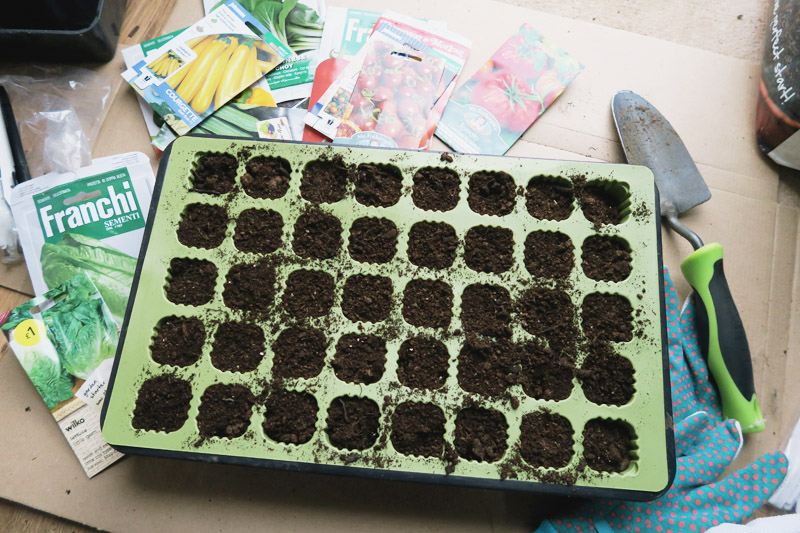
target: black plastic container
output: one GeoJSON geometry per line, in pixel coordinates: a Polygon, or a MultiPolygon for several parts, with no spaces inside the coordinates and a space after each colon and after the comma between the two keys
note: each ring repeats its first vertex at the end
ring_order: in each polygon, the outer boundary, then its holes
{"type": "Polygon", "coordinates": [[[24,9],[12,9],[5,13],[0,21],[0,60],[8,61],[29,60],[48,62],[66,61],[71,62],[99,61],[105,62],[114,57],[127,0],[27,0],[24,9]]]}

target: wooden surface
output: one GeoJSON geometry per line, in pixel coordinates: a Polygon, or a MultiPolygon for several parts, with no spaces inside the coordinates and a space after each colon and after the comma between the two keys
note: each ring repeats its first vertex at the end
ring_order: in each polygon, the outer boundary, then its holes
{"type": "MultiPolygon", "coordinates": [[[[698,0],[651,1],[643,0],[631,0],[623,3],[612,0],[603,0],[592,3],[590,11],[583,0],[551,0],[540,2],[529,0],[500,0],[506,3],[534,8],[541,11],[652,36],[729,56],[756,62],[760,60],[768,4],[753,0],[734,0],[723,3],[711,3],[698,0]]],[[[159,34],[163,24],[177,0],[130,0],[120,40],[124,44],[132,44],[159,34]]],[[[83,532],[92,530],[65,520],[34,511],[20,505],[0,500],[0,531],[51,531],[59,533],[69,531],[83,532]]],[[[21,292],[0,288],[0,312],[13,307],[30,298],[25,289],[21,292]]],[[[0,266],[0,285],[19,282],[0,266]]],[[[7,352],[7,345],[3,342],[0,360],[7,352]]],[[[19,270],[15,269],[13,276],[20,277],[19,270]]],[[[125,151],[128,147],[120,146],[119,151],[125,151]]]]}

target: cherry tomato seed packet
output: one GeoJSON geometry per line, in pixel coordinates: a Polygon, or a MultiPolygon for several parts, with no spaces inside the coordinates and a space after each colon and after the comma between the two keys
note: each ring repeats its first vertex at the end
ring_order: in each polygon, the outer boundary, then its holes
{"type": "Polygon", "coordinates": [[[565,89],[584,67],[578,60],[550,41],[530,25],[524,23],[519,31],[509,38],[474,75],[455,92],[447,105],[436,130],[436,136],[457,152],[492,155],[503,155],[527,129],[565,89]]]}

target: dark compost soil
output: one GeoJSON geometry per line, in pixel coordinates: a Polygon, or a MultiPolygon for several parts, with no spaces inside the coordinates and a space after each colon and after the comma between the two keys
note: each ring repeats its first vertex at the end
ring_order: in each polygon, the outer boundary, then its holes
{"type": "Polygon", "coordinates": [[[335,283],[331,274],[323,271],[302,269],[291,272],[288,277],[283,295],[283,304],[286,310],[293,316],[299,319],[324,316],[329,313],[334,302],[335,283]]]}
{"type": "Polygon", "coordinates": [[[250,372],[257,368],[265,353],[265,338],[263,330],[254,323],[228,322],[220,324],[216,332],[211,351],[210,358],[213,366],[222,371],[239,372],[250,372]]]}
{"type": "Polygon", "coordinates": [[[553,279],[562,279],[568,277],[574,267],[574,254],[572,242],[570,237],[560,232],[544,231],[533,231],[526,236],[524,251],[524,264],[529,273],[534,276],[553,279]]]}
{"type": "Polygon", "coordinates": [[[460,387],[466,391],[492,397],[498,396],[504,393],[508,387],[518,382],[519,378],[519,367],[516,347],[510,341],[503,339],[494,341],[470,335],[465,342],[458,357],[458,380],[460,387]]]}
{"type": "Polygon", "coordinates": [[[470,407],[459,412],[455,421],[454,444],[457,454],[464,459],[483,462],[493,462],[499,460],[504,454],[507,448],[508,424],[504,415],[500,412],[493,409],[486,409],[474,407],[470,407]]]}
{"type": "Polygon", "coordinates": [[[297,445],[307,443],[314,434],[317,417],[318,407],[315,397],[309,393],[281,390],[272,392],[266,401],[263,428],[266,435],[273,440],[284,443],[297,445]]]}
{"type": "Polygon", "coordinates": [[[234,309],[263,313],[273,305],[275,293],[275,268],[265,260],[254,263],[234,265],[229,271],[224,285],[223,298],[225,305],[234,309]]]}
{"type": "Polygon", "coordinates": [[[631,461],[632,442],[635,438],[627,424],[619,420],[594,419],[587,422],[584,428],[583,435],[584,458],[587,464],[591,469],[602,472],[622,472],[627,469],[631,461]]]}
{"type": "Polygon", "coordinates": [[[451,225],[441,222],[420,221],[411,226],[408,236],[408,259],[413,265],[435,269],[442,269],[450,267],[454,262],[459,241],[455,231],[451,225]]]}
{"type": "Polygon", "coordinates": [[[364,205],[372,207],[388,207],[397,203],[401,197],[402,185],[402,175],[398,168],[392,165],[364,163],[358,166],[356,173],[354,194],[357,201],[364,205]]]}
{"type": "Polygon", "coordinates": [[[233,155],[221,153],[208,153],[200,157],[196,166],[192,172],[192,191],[197,192],[218,195],[230,192],[234,188],[238,165],[237,159],[233,155]]]}
{"type": "Polygon", "coordinates": [[[492,215],[503,216],[511,213],[515,207],[516,191],[516,185],[512,177],[505,172],[489,171],[479,171],[472,174],[469,180],[468,193],[468,204],[473,211],[482,215],[492,215]]]}
{"type": "Polygon", "coordinates": [[[291,176],[291,167],[288,161],[282,158],[269,156],[256,156],[248,161],[246,165],[246,172],[241,179],[243,190],[251,197],[262,199],[275,199],[283,197],[288,190],[291,176]]]}
{"type": "Polygon", "coordinates": [[[454,209],[458,203],[459,199],[460,178],[456,172],[448,168],[442,167],[425,167],[418,170],[413,179],[412,200],[418,208],[431,211],[448,211],[454,209]]]}
{"type": "Polygon", "coordinates": [[[202,259],[172,258],[168,272],[169,281],[165,290],[167,299],[173,303],[196,306],[204,305],[212,300],[216,283],[217,267],[209,261],[202,259]]]}
{"type": "Polygon", "coordinates": [[[569,397],[573,388],[574,365],[571,359],[563,353],[554,352],[538,343],[531,342],[520,345],[519,352],[520,362],[522,370],[521,382],[526,395],[539,400],[547,400],[560,401],[569,397]]]}
{"type": "Polygon", "coordinates": [[[393,287],[391,279],[384,276],[378,276],[357,274],[348,278],[343,288],[341,309],[343,314],[352,321],[379,322],[388,318],[391,311],[393,287]]]}
{"type": "Polygon", "coordinates": [[[632,363],[627,359],[615,353],[607,343],[596,342],[589,346],[589,352],[580,369],[576,370],[576,374],[581,383],[584,394],[588,400],[596,404],[625,405],[632,399],[634,392],[634,369],[632,363]]]}
{"type": "Polygon", "coordinates": [[[620,220],[618,209],[619,201],[610,193],[605,189],[597,185],[590,184],[580,187],[579,202],[585,218],[597,226],[605,224],[618,224],[620,220]]]}
{"type": "Polygon", "coordinates": [[[283,378],[311,378],[317,376],[322,371],[328,342],[321,330],[311,327],[304,328],[300,327],[290,327],[280,333],[272,346],[274,355],[272,372],[274,377],[283,378]]]}
{"type": "Polygon", "coordinates": [[[341,449],[361,450],[371,447],[377,440],[380,414],[378,406],[373,400],[366,398],[346,396],[341,396],[332,400],[328,410],[326,431],[331,444],[341,449]]]}
{"type": "Polygon", "coordinates": [[[195,317],[181,317],[171,316],[161,320],[158,325],[151,349],[152,358],[156,363],[184,367],[193,364],[200,358],[206,335],[205,327],[202,321],[195,317]]]}
{"type": "Polygon", "coordinates": [[[547,340],[550,347],[554,351],[559,350],[574,351],[577,332],[575,325],[575,308],[568,294],[565,291],[534,287],[524,293],[518,304],[518,311],[522,326],[528,333],[547,340]]]}
{"type": "Polygon", "coordinates": [[[373,217],[362,217],[355,220],[351,226],[348,250],[352,258],[357,261],[369,263],[386,263],[392,259],[396,251],[398,236],[398,231],[396,225],[390,219],[373,217]]]}
{"type": "Polygon", "coordinates": [[[331,159],[319,159],[307,163],[303,170],[300,188],[301,196],[308,201],[314,203],[333,203],[344,199],[346,193],[349,172],[339,155],[331,159]]]}
{"type": "Polygon", "coordinates": [[[406,387],[434,390],[443,386],[448,374],[448,367],[449,353],[446,346],[440,341],[431,337],[419,336],[404,341],[398,351],[398,368],[397,373],[400,383],[406,387]]]}
{"type": "Polygon", "coordinates": [[[386,340],[376,335],[349,333],[342,336],[337,343],[335,355],[331,364],[338,379],[346,382],[364,384],[370,384],[378,382],[383,374],[386,361],[386,340]]]}
{"type": "Polygon", "coordinates": [[[629,301],[623,296],[616,294],[591,293],[585,297],[581,308],[582,314],[582,325],[584,333],[592,342],[598,340],[603,341],[626,342],[632,340],[632,307],[629,301]]]}
{"type": "Polygon", "coordinates": [[[278,212],[272,210],[251,208],[242,211],[238,218],[233,237],[234,244],[238,250],[251,253],[266,254],[276,251],[281,245],[283,218],[278,212]]]}
{"type": "Polygon", "coordinates": [[[526,206],[529,214],[535,218],[558,221],[567,219],[573,211],[574,196],[572,187],[547,181],[541,177],[535,177],[530,180],[526,189],[526,206]]]}
{"type": "Polygon", "coordinates": [[[596,235],[592,235],[585,240],[582,246],[582,268],[587,277],[594,280],[619,282],[625,280],[629,275],[632,269],[631,262],[631,253],[625,241],[621,238],[596,235]]]}
{"type": "Polygon", "coordinates": [[[251,391],[243,385],[215,384],[208,387],[202,395],[197,418],[197,422],[200,435],[205,438],[213,437],[232,438],[239,437],[245,433],[249,426],[255,398],[251,391]]]}
{"type": "Polygon", "coordinates": [[[494,337],[510,337],[512,332],[510,326],[511,314],[513,306],[508,290],[501,286],[495,285],[473,284],[466,287],[462,293],[461,316],[462,325],[466,331],[494,337]]]}
{"type": "Polygon", "coordinates": [[[501,273],[510,269],[513,264],[513,233],[510,229],[490,226],[476,226],[468,230],[465,239],[465,262],[469,268],[478,272],[495,273],[501,273]]]}
{"type": "Polygon", "coordinates": [[[180,429],[188,418],[188,413],[192,396],[190,383],[169,374],[165,374],[144,381],[139,390],[132,420],[132,424],[135,429],[154,431],[171,432],[180,429]]]}
{"type": "Polygon", "coordinates": [[[177,231],[178,240],[186,246],[200,248],[210,249],[218,247],[224,239],[228,221],[227,211],[222,206],[195,203],[187,205],[182,215],[177,231]]]}
{"type": "Polygon", "coordinates": [[[414,279],[408,282],[404,290],[402,313],[405,321],[414,326],[437,328],[448,328],[452,317],[452,306],[453,294],[451,286],[441,280],[430,280],[414,279]]]}
{"type": "Polygon", "coordinates": [[[567,418],[557,414],[539,411],[524,416],[521,423],[520,454],[526,462],[535,467],[556,468],[562,468],[569,463],[574,453],[573,447],[574,443],[572,426],[567,418]]]}
{"type": "Polygon", "coordinates": [[[438,457],[442,456],[444,449],[445,417],[441,409],[433,404],[425,403],[405,402],[398,405],[392,417],[390,438],[393,446],[401,454],[428,457],[438,457]]]}
{"type": "Polygon", "coordinates": [[[342,244],[342,227],[338,218],[319,209],[311,208],[297,219],[294,227],[293,244],[292,242],[294,252],[301,257],[315,259],[330,259],[337,254],[342,244]]]}

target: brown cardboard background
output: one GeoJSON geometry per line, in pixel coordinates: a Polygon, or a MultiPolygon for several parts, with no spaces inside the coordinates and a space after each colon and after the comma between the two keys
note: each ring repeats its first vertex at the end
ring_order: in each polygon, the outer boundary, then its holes
{"type": "MultiPolygon", "coordinates": [[[[694,210],[683,219],[708,242],[722,241],[726,252],[726,272],[751,342],[758,394],[768,420],[767,432],[749,438],[737,465],[777,446],[794,421],[800,344],[799,303],[793,299],[799,279],[797,186],[780,184],[777,170],[760,155],[752,139],[759,64],[649,37],[484,0],[438,3],[410,0],[395,8],[405,13],[448,20],[452,29],[473,38],[473,51],[464,73],[468,77],[521,22],[528,21],[583,61],[587,68],[512,150],[508,155],[623,161],[610,113],[610,100],[616,90],[631,88],[655,103],[682,136],[712,190],[712,200],[694,210]]],[[[0,421],[5,429],[0,434],[0,496],[101,528],[117,531],[172,531],[248,529],[294,531],[317,529],[369,531],[529,530],[543,514],[564,502],[533,495],[280,472],[232,466],[132,457],[88,481],[46,409],[13,356],[0,359],[0,421]]],[[[133,150],[152,154],[133,92],[124,87],[108,113],[94,156],[133,150]]],[[[683,296],[689,291],[679,274],[679,262],[690,250],[688,243],[665,232],[664,257],[683,296]]],[[[167,32],[201,16],[197,0],[181,0],[164,26],[167,32]]],[[[394,5],[388,1],[365,2],[334,0],[330,4],[377,9],[394,5]]],[[[798,179],[788,171],[786,179],[798,179]]]]}

